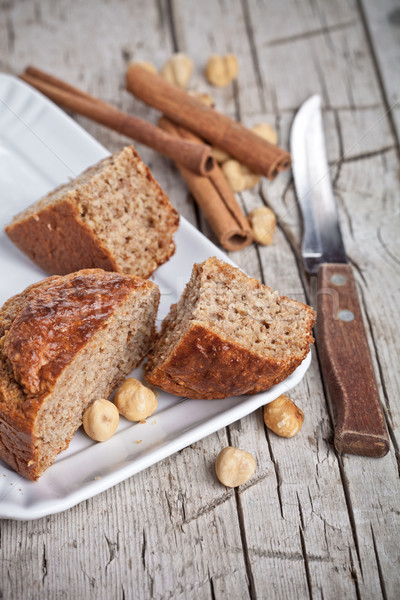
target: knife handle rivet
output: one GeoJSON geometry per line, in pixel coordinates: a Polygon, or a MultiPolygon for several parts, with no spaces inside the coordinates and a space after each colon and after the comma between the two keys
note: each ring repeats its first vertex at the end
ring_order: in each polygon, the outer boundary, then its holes
{"type": "Polygon", "coordinates": [[[342,285],[346,284],[347,280],[347,279],[344,275],[338,274],[333,274],[331,278],[331,282],[336,285],[342,285]]]}
{"type": "Polygon", "coordinates": [[[338,318],[343,321],[349,322],[353,320],[354,318],[354,313],[348,310],[340,310],[338,314],[338,318]]]}

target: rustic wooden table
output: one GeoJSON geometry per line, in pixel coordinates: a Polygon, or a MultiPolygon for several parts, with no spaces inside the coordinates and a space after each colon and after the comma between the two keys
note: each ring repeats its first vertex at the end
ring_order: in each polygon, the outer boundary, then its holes
{"type": "MultiPolygon", "coordinates": [[[[397,0],[270,1],[252,0],[153,1],[95,0],[0,0],[0,71],[19,73],[29,62],[57,75],[108,101],[154,122],[157,114],[134,99],[124,90],[124,72],[131,59],[151,60],[160,68],[173,51],[185,51],[196,63],[191,89],[213,93],[218,109],[250,125],[267,120],[278,129],[281,146],[288,148],[289,130],[295,110],[313,92],[322,94],[329,157],[346,247],[357,278],[369,340],[391,440],[390,452],[383,460],[337,455],[332,442],[332,423],[321,379],[317,353],[303,382],[290,394],[306,415],[301,433],[289,441],[264,430],[261,410],[195,444],[100,495],[63,513],[30,522],[2,521],[0,525],[0,598],[29,599],[60,598],[232,598],[358,598],[398,598],[400,593],[399,379],[398,336],[400,237],[399,195],[400,71],[400,8],[397,0]],[[249,483],[234,491],[220,486],[212,470],[217,451],[229,444],[249,450],[257,458],[257,472],[249,483]],[[224,89],[210,89],[203,76],[203,66],[212,52],[235,52],[241,64],[238,81],[224,89]]],[[[284,293],[314,304],[312,283],[304,272],[299,253],[301,227],[290,173],[284,173],[272,183],[265,180],[255,189],[239,195],[245,211],[267,203],[280,218],[273,246],[252,247],[231,256],[245,271],[284,293]]],[[[214,238],[171,163],[144,147],[138,149],[177,208],[208,237],[214,238]]],[[[112,152],[128,140],[78,116],[77,121],[112,152]]]]}

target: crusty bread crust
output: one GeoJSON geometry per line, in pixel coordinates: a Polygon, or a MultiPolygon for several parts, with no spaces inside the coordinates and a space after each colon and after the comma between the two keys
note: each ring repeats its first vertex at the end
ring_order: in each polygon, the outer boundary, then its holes
{"type": "Polygon", "coordinates": [[[179,216],[160,186],[133,147],[129,146],[95,164],[69,183],[60,186],[17,215],[4,230],[16,246],[47,273],[61,275],[88,268],[97,268],[148,278],[158,266],[166,262],[175,251],[173,236],[179,225],[179,216]],[[137,239],[138,243],[132,248],[132,241],[137,239]]]}
{"type": "Polygon", "coordinates": [[[315,320],[315,313],[312,308],[302,303],[280,295],[261,283],[228,264],[211,257],[202,263],[194,265],[191,277],[179,301],[170,307],[170,312],[163,321],[157,341],[149,355],[145,368],[147,381],[170,393],[195,399],[215,399],[264,391],[282,381],[296,369],[308,354],[310,346],[314,341],[312,330],[315,320]]]}
{"type": "MultiPolygon", "coordinates": [[[[289,359],[281,362],[269,361],[232,342],[223,339],[218,335],[199,324],[194,324],[186,334],[168,360],[158,368],[156,366],[146,374],[146,379],[152,384],[170,393],[194,399],[218,399],[236,395],[251,394],[268,389],[283,380],[297,368],[309,351],[309,343],[313,341],[312,335],[303,349],[302,357],[294,361],[289,359]]],[[[310,315],[310,332],[313,324],[313,320],[310,315]]]]}
{"type": "Polygon", "coordinates": [[[110,253],[94,235],[92,230],[80,220],[78,208],[70,198],[41,210],[39,215],[35,213],[25,218],[14,222],[6,227],[6,233],[18,248],[27,255],[41,268],[47,273],[63,275],[77,271],[83,268],[99,268],[109,271],[118,271],[116,263],[110,253]]]}
{"type": "MultiPolygon", "coordinates": [[[[79,423],[54,445],[43,439],[43,431],[39,429],[39,423],[51,400],[59,382],[66,379],[68,383],[67,371],[94,341],[103,357],[103,333],[119,310],[127,323],[131,323],[136,318],[126,307],[136,294],[140,294],[141,303],[146,301],[153,314],[141,315],[149,321],[142,334],[143,321],[138,323],[138,334],[145,342],[139,356],[128,356],[122,367],[112,364],[114,355],[119,349],[113,347],[105,384],[101,378],[105,375],[98,375],[98,382],[108,396],[128,373],[139,364],[149,350],[154,334],[154,325],[159,299],[159,288],[151,281],[92,268],[65,276],[55,276],[31,286],[21,293],[7,301],[0,311],[0,457],[14,469],[29,479],[36,480],[44,470],[39,458],[43,453],[43,446],[47,443],[45,450],[49,456],[47,467],[61,450],[67,447],[79,423]]],[[[66,408],[65,419],[69,419],[68,406],[70,400],[66,389],[65,404],[66,408]]],[[[90,368],[96,370],[96,360],[90,368]]],[[[59,420],[63,422],[63,415],[59,414],[59,420]]],[[[79,372],[73,374],[79,379],[79,372]]]]}

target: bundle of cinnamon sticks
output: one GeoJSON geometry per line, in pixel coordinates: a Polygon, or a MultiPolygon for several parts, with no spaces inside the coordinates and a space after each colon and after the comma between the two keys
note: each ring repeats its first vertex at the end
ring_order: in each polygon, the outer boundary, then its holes
{"type": "Polygon", "coordinates": [[[158,127],[122,111],[74,87],[63,81],[33,67],[28,67],[20,77],[63,107],[73,110],[152,148],[175,161],[182,175],[222,246],[229,250],[238,250],[251,243],[252,237],[250,226],[233,193],[224,175],[212,157],[210,148],[203,140],[215,144],[255,172],[272,179],[282,170],[290,167],[290,154],[263,139],[233,120],[204,105],[182,90],[172,85],[159,76],[149,72],[139,65],[130,65],[127,74],[127,89],[144,102],[162,111],[165,116],[160,119],[158,127]]]}

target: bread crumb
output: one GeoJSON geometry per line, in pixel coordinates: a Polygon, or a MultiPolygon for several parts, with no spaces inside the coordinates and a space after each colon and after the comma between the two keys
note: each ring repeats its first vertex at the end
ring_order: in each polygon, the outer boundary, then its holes
{"type": "Polygon", "coordinates": [[[96,476],[95,475],[94,480],[100,480],[103,478],[100,476],[96,476]]]}
{"type": "Polygon", "coordinates": [[[134,442],[135,444],[139,444],[142,443],[143,440],[142,439],[140,440],[135,440],[134,442]]]}
{"type": "Polygon", "coordinates": [[[147,422],[145,421],[147,420],[143,419],[138,422],[143,424],[147,422]]]}

